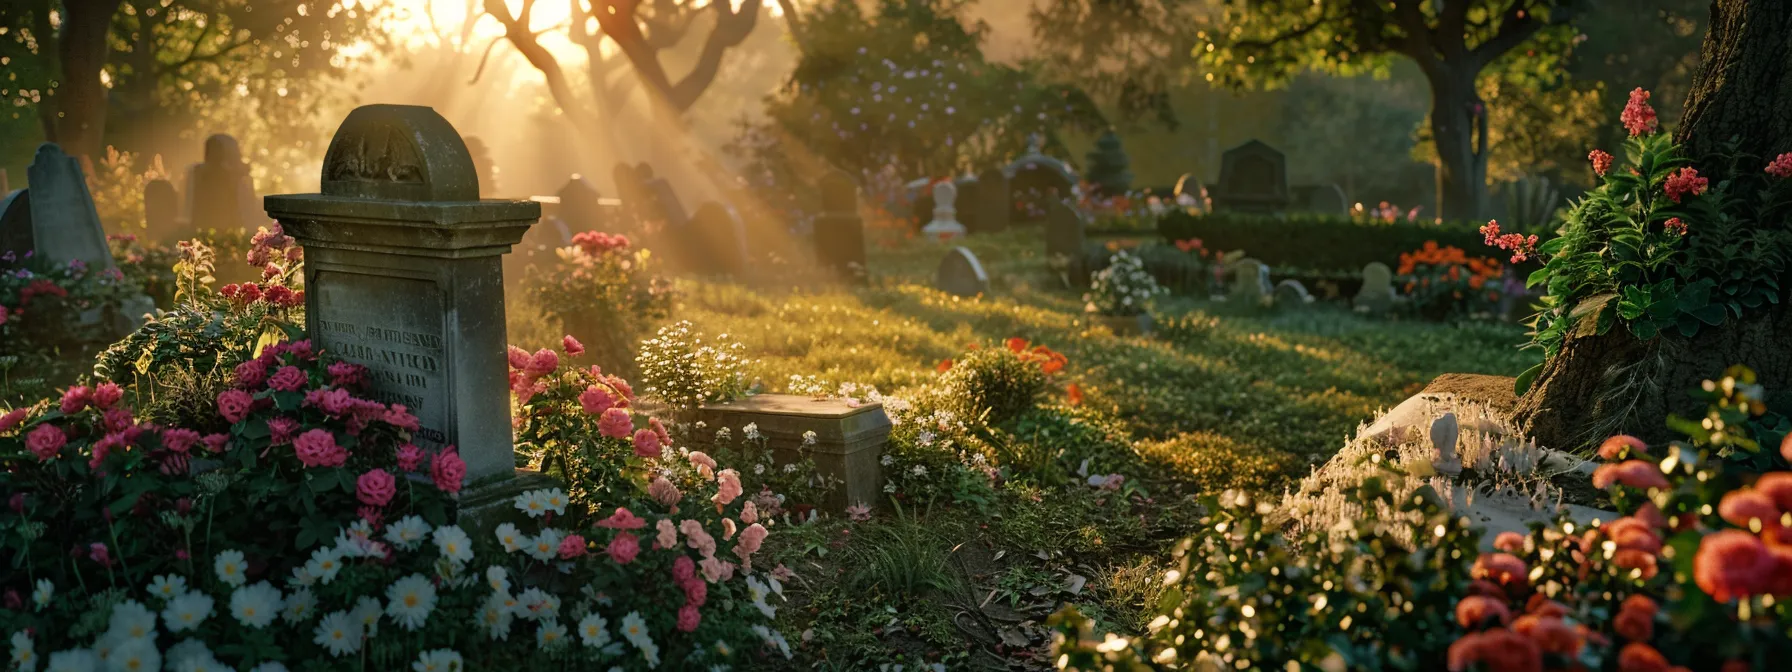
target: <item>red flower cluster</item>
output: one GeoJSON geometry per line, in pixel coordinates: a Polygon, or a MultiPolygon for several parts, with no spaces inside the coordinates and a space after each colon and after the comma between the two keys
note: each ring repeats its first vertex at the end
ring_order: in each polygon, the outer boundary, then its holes
{"type": "Polygon", "coordinates": [[[1621,114],[1621,121],[1632,136],[1637,136],[1657,131],[1658,123],[1656,111],[1647,103],[1652,94],[1639,87],[1632,91],[1626,106],[1621,114]]]}
{"type": "Polygon", "coordinates": [[[1792,525],[1792,472],[1774,472],[1763,475],[1754,485],[1728,493],[1719,504],[1720,518],[1740,529],[1728,529],[1704,536],[1694,560],[1694,579],[1698,586],[1719,602],[1766,594],[1782,598],[1792,595],[1792,525]]]}
{"type": "Polygon", "coordinates": [[[264,302],[278,308],[291,308],[303,305],[305,294],[303,290],[294,291],[282,285],[271,285],[264,288],[252,282],[240,284],[226,284],[218,292],[234,305],[241,307],[260,302],[264,302]]]}
{"type": "Polygon", "coordinates": [[[1594,149],[1589,153],[1588,158],[1596,175],[1603,176],[1607,174],[1613,162],[1613,155],[1598,149],[1594,149]]]}
{"type": "Polygon", "coordinates": [[[595,231],[589,231],[576,234],[572,237],[572,242],[587,254],[593,256],[600,256],[609,252],[626,250],[630,245],[630,241],[626,236],[595,231]]]}
{"type": "Polygon", "coordinates": [[[1191,238],[1184,240],[1178,240],[1173,243],[1178,249],[1186,253],[1198,253],[1202,258],[1206,258],[1210,255],[1210,251],[1205,248],[1202,238],[1191,238]]]}
{"type": "Polygon", "coordinates": [[[41,278],[32,281],[20,291],[20,299],[18,308],[15,312],[22,312],[34,297],[42,295],[53,296],[59,298],[66,298],[69,291],[49,279],[41,278]]]}
{"type": "Polygon", "coordinates": [[[1674,217],[1664,222],[1664,230],[1671,233],[1681,236],[1685,236],[1688,232],[1688,228],[1686,224],[1681,218],[1674,217]]]}
{"type": "Polygon", "coordinates": [[[1788,152],[1780,155],[1765,168],[1765,172],[1772,176],[1782,179],[1792,177],[1792,152],[1788,152]]]}
{"type": "Polygon", "coordinates": [[[1709,184],[1709,179],[1699,176],[1696,168],[1684,167],[1669,175],[1664,185],[1664,191],[1675,203],[1679,203],[1685,195],[1697,196],[1705,192],[1709,184]]]}
{"type": "Polygon", "coordinates": [[[1029,350],[1027,340],[1017,337],[1012,337],[1004,341],[1007,349],[1019,356],[1024,360],[1038,363],[1043,373],[1052,374],[1062,370],[1067,363],[1067,357],[1042,345],[1034,346],[1029,350]]]}
{"type": "Polygon", "coordinates": [[[1536,235],[1525,236],[1517,233],[1501,234],[1501,228],[1497,220],[1490,220],[1488,224],[1479,229],[1483,235],[1485,244],[1512,252],[1511,263],[1519,263],[1524,261],[1535,254],[1535,249],[1539,239],[1536,235]]]}

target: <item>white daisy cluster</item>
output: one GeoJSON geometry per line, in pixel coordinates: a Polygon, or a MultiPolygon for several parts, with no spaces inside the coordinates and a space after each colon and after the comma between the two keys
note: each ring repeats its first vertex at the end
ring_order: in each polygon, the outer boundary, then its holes
{"type": "Polygon", "coordinates": [[[1094,273],[1092,277],[1090,293],[1085,294],[1085,312],[1114,316],[1130,316],[1144,313],[1153,298],[1166,292],[1145,267],[1142,259],[1126,250],[1119,250],[1111,257],[1109,266],[1094,273]]]}
{"type": "Polygon", "coordinates": [[[517,495],[514,500],[515,508],[533,518],[539,518],[551,513],[557,515],[564,515],[569,500],[566,494],[559,488],[533,490],[517,495]]]}

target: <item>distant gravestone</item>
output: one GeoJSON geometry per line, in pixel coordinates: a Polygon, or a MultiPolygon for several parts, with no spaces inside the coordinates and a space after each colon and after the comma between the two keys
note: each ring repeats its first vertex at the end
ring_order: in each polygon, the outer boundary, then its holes
{"type": "Polygon", "coordinates": [[[1229,211],[1270,214],[1285,211],[1291,201],[1286,176],[1286,158],[1281,152],[1260,141],[1252,140],[1224,153],[1219,181],[1210,194],[1216,211],[1229,211]]]}
{"type": "Polygon", "coordinates": [[[989,292],[989,276],[975,255],[967,248],[960,246],[949,251],[942,260],[937,272],[936,287],[949,294],[962,297],[972,297],[989,292]]]}
{"type": "Polygon", "coordinates": [[[1279,306],[1302,306],[1315,302],[1313,298],[1303,284],[1294,279],[1285,279],[1275,285],[1274,298],[1275,304],[1279,306]]]}
{"type": "Polygon", "coordinates": [[[957,195],[954,201],[955,217],[965,228],[967,235],[972,231],[977,230],[981,225],[977,220],[981,214],[975,205],[979,202],[981,190],[981,184],[978,178],[974,176],[956,178],[953,183],[956,188],[957,195]]]}
{"type": "Polygon", "coordinates": [[[599,192],[584,176],[574,174],[569,180],[556,194],[559,198],[558,217],[571,233],[578,233],[588,231],[605,231],[599,192]]]}
{"type": "Polygon", "coordinates": [[[964,236],[966,232],[965,226],[956,220],[956,208],[957,188],[951,181],[942,181],[932,187],[933,202],[933,219],[922,229],[922,233],[928,240],[947,241],[964,236]]]}
{"type": "Polygon", "coordinates": [[[225,134],[216,134],[207,138],[205,145],[205,161],[192,167],[189,174],[188,212],[191,225],[198,230],[215,229],[222,231],[253,231],[267,219],[258,208],[248,168],[235,137],[225,134]]]}
{"type": "Polygon", "coordinates": [[[974,198],[966,199],[967,209],[976,210],[976,217],[966,219],[967,232],[971,234],[996,233],[1004,231],[1008,228],[1013,206],[1007,174],[998,168],[992,168],[985,171],[978,176],[979,187],[974,198]]]}
{"type": "Polygon", "coordinates": [[[1392,285],[1393,274],[1388,266],[1380,262],[1371,262],[1363,269],[1363,284],[1353,300],[1353,307],[1359,311],[1375,313],[1386,313],[1392,306],[1395,300],[1395,290],[1392,285]]]}
{"type": "Polygon", "coordinates": [[[1243,305],[1260,305],[1270,301],[1275,291],[1269,280],[1269,268],[1258,260],[1246,257],[1234,261],[1231,266],[1232,281],[1229,288],[1229,301],[1243,305]]]}
{"type": "Polygon", "coordinates": [[[734,210],[713,201],[701,205],[689,222],[690,234],[682,236],[691,266],[688,270],[707,275],[721,275],[740,276],[746,269],[747,253],[744,225],[734,210]]]}
{"type": "MultiPolygon", "coordinates": [[[[691,218],[670,183],[662,178],[654,178],[644,182],[653,217],[670,230],[679,230],[689,223],[691,218]]],[[[651,168],[646,166],[646,174],[651,174],[651,168]]]]}
{"type": "Polygon", "coordinates": [[[167,242],[179,239],[185,232],[178,219],[179,211],[179,195],[173,184],[166,179],[155,179],[146,184],[143,191],[143,202],[145,229],[145,237],[148,241],[167,242]]]}
{"type": "Polygon", "coordinates": [[[1086,223],[1080,213],[1064,201],[1058,200],[1047,204],[1046,230],[1045,234],[1046,254],[1049,263],[1056,267],[1062,264],[1065,272],[1065,279],[1072,289],[1088,287],[1090,270],[1085,259],[1086,223]]]}
{"type": "Polygon", "coordinates": [[[434,450],[457,445],[471,489],[461,494],[461,515],[484,506],[485,483],[511,482],[518,475],[512,443],[506,357],[506,313],[501,259],[540,216],[540,203],[481,199],[473,160],[455,129],[430,107],[366,105],[351,112],[334,135],[323,162],[320,194],[268,196],[266,209],[305,250],[306,331],[322,350],[369,368],[373,399],[404,405],[421,423],[411,442],[434,450]]]}
{"type": "Polygon", "coordinates": [[[1012,201],[1010,222],[1036,222],[1046,215],[1039,207],[1059,200],[1073,198],[1078,180],[1077,173],[1062,161],[1043,153],[1044,137],[1034,133],[1029,137],[1027,151],[1007,166],[1004,171],[1009,179],[1009,193],[1012,201]]]}
{"type": "Polygon", "coordinates": [[[828,171],[820,180],[822,212],[814,219],[814,240],[816,257],[820,265],[841,279],[862,279],[866,277],[866,253],[862,218],[859,213],[858,184],[849,173],[837,169],[828,171]]]}
{"type": "Polygon", "coordinates": [[[634,167],[619,161],[614,167],[612,173],[618,197],[621,203],[622,222],[624,230],[635,230],[646,219],[650,197],[644,181],[634,167]]]}
{"type": "Polygon", "coordinates": [[[79,160],[67,156],[54,142],[40,145],[27,172],[30,188],[8,195],[4,215],[0,218],[0,252],[12,252],[21,262],[28,252],[32,257],[57,266],[78,260],[95,271],[115,267],[102,225],[93,202],[79,160]]]}
{"type": "Polygon", "coordinates": [[[1341,187],[1336,184],[1325,184],[1321,185],[1300,185],[1292,188],[1292,197],[1298,209],[1302,211],[1330,215],[1345,216],[1349,214],[1349,203],[1341,187]]]}

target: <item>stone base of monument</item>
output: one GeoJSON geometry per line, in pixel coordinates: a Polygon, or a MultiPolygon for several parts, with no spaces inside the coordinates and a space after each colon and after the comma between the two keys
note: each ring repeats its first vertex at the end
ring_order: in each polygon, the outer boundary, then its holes
{"type": "Polygon", "coordinates": [[[823,399],[793,395],[758,395],[730,402],[705,404],[695,415],[711,431],[723,427],[731,428],[737,437],[745,424],[754,423],[779,464],[809,458],[813,459],[819,473],[839,479],[840,483],[825,502],[815,503],[836,516],[852,504],[875,505],[884,497],[881,463],[892,425],[881,404],[870,403],[853,406],[843,399],[823,399]],[[805,447],[803,436],[814,431],[815,444],[805,447]]]}
{"type": "Polygon", "coordinates": [[[1154,322],[1152,317],[1148,312],[1133,316],[1090,315],[1093,323],[1105,326],[1117,336],[1147,336],[1151,334],[1154,322]]]}
{"type": "MultiPolygon", "coordinates": [[[[527,491],[559,487],[563,485],[554,479],[534,470],[516,469],[514,475],[503,475],[470,484],[460,494],[457,509],[457,522],[471,537],[489,539],[499,525],[509,522],[525,529],[533,529],[526,514],[515,507],[515,497],[527,491]]],[[[605,512],[592,512],[599,515],[605,512]]]]}

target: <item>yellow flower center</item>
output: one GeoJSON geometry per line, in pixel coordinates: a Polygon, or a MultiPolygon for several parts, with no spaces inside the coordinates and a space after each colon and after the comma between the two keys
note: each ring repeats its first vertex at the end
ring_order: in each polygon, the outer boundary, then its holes
{"type": "Polygon", "coordinates": [[[407,607],[415,607],[419,601],[417,596],[414,594],[405,595],[404,602],[407,607]]]}

